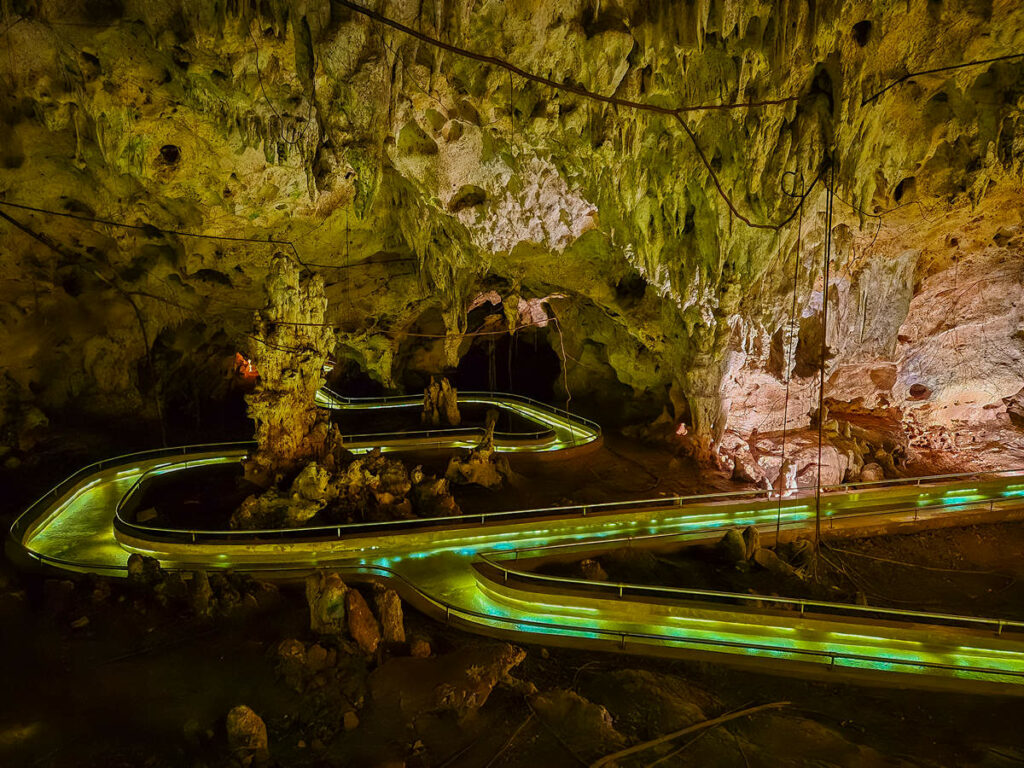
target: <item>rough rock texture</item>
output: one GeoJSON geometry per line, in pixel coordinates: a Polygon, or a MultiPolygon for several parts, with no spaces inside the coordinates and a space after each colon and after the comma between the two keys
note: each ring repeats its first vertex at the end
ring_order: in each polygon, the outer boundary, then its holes
{"type": "Polygon", "coordinates": [[[327,303],[322,279],[317,273],[307,280],[300,280],[300,264],[282,253],[273,258],[265,285],[267,300],[266,308],[256,315],[251,341],[251,358],[260,376],[255,392],[247,396],[250,416],[256,423],[257,450],[244,462],[246,479],[264,487],[292,474],[310,460],[320,458],[325,452],[330,425],[328,412],[316,406],[314,399],[323,382],[323,367],[334,347],[334,332],[325,322],[327,303]]]}
{"type": "Polygon", "coordinates": [[[381,639],[385,644],[404,643],[406,639],[403,616],[402,603],[397,593],[392,589],[379,584],[374,584],[374,602],[381,629],[381,639]]]}
{"type": "Polygon", "coordinates": [[[457,391],[451,384],[446,377],[432,377],[430,383],[424,393],[423,407],[421,418],[423,424],[433,426],[447,425],[452,426],[459,426],[461,422],[461,416],[458,408],[457,391]]]}
{"type": "Polygon", "coordinates": [[[307,577],[305,583],[306,597],[310,613],[310,624],[312,631],[322,634],[341,635],[345,629],[347,587],[337,573],[319,571],[307,577]]]}
{"type": "Polygon", "coordinates": [[[494,432],[498,414],[492,411],[488,415],[485,434],[478,445],[461,456],[452,456],[446,469],[445,478],[449,483],[464,484],[473,484],[492,489],[499,489],[505,481],[512,478],[513,474],[507,458],[494,449],[494,432]]]}
{"type": "MultiPolygon", "coordinates": [[[[695,455],[715,462],[724,436],[810,425],[817,407],[815,369],[827,334],[825,398],[852,409],[888,410],[919,450],[942,449],[994,465],[1007,459],[994,448],[1020,438],[1003,401],[1022,389],[1020,184],[1024,143],[1020,58],[914,77],[874,98],[890,82],[909,73],[1021,51],[1024,7],[1010,0],[851,0],[843,2],[558,3],[496,0],[371,5],[423,33],[603,95],[669,107],[796,98],[776,105],[684,113],[683,120],[585,99],[434,48],[334,3],[26,3],[4,4],[0,134],[1,198],[82,217],[77,220],[7,208],[20,225],[51,238],[49,245],[4,220],[0,249],[3,442],[16,452],[27,423],[41,424],[61,410],[160,418],[182,381],[222,387],[222,363],[248,344],[246,322],[261,282],[290,241],[306,263],[325,264],[326,319],[340,330],[338,356],[387,386],[402,381],[407,361],[424,358],[426,374],[454,366],[474,345],[468,309],[481,292],[545,304],[557,321],[529,331],[567,363],[563,381],[574,394],[685,423],[695,455]],[[836,171],[831,281],[822,286],[825,183],[832,156],[836,171]],[[253,240],[188,239],[175,231],[253,240]],[[134,225],[127,230],[88,221],[94,217],[134,225]],[[802,216],[792,195],[810,189],[802,216]],[[976,444],[979,430],[1010,430],[976,444]]],[[[312,457],[304,438],[323,426],[307,398],[288,424],[257,405],[268,432],[280,431],[283,462],[312,457]]],[[[307,375],[280,384],[283,394],[314,386],[327,330],[265,329],[311,351],[307,375]]],[[[320,317],[320,305],[280,307],[298,317],[320,317]]],[[[268,383],[274,360],[255,362],[268,383]]]]}
{"type": "Polygon", "coordinates": [[[357,589],[349,589],[345,596],[345,601],[348,633],[364,653],[369,654],[375,653],[381,640],[380,626],[370,609],[365,599],[357,589]]]}
{"type": "Polygon", "coordinates": [[[244,765],[263,762],[269,757],[267,729],[262,718],[246,705],[240,705],[233,708],[227,715],[226,726],[229,747],[236,759],[244,765]]]}
{"type": "Polygon", "coordinates": [[[525,650],[509,645],[493,645],[487,644],[468,647],[444,656],[425,658],[393,658],[372,673],[369,682],[371,693],[375,701],[384,709],[393,708],[408,720],[427,712],[452,711],[461,717],[483,706],[494,687],[506,677],[526,656],[525,650]]]}

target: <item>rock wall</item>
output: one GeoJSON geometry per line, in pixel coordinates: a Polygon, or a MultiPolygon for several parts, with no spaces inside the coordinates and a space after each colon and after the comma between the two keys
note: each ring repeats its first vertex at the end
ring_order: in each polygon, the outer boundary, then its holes
{"type": "Polygon", "coordinates": [[[789,365],[779,353],[796,345],[789,401],[797,425],[811,421],[815,327],[825,294],[833,305],[827,397],[863,408],[896,408],[924,429],[954,419],[992,418],[1006,393],[1020,391],[1019,318],[1013,305],[1023,141],[1021,58],[911,78],[874,99],[872,95],[908,72],[1024,51],[1024,8],[1010,0],[862,0],[811,5],[799,0],[677,2],[501,0],[366,4],[427,36],[509,61],[529,72],[605,96],[671,107],[797,97],[780,105],[684,113],[685,127],[671,117],[597,102],[437,48],[328,1],[202,4],[143,0],[103,4],[14,1],[2,7],[5,56],[0,58],[0,200],[136,225],[134,230],[9,208],[5,211],[89,259],[63,257],[20,230],[7,228],[0,249],[4,305],[0,351],[4,372],[42,409],[143,407],[144,384],[123,373],[145,357],[137,315],[95,272],[136,298],[150,345],[162,329],[199,317],[241,345],[256,290],[272,266],[273,240],[294,242],[304,261],[326,266],[327,319],[341,329],[338,354],[390,387],[405,333],[430,315],[442,318],[445,366],[457,363],[473,297],[488,289],[529,300],[556,294],[557,343],[574,396],[600,390],[665,406],[689,426],[698,455],[709,457],[727,430],[776,429],[789,365]],[[836,206],[834,283],[820,283],[827,168],[834,149],[836,206]],[[813,186],[802,213],[777,231],[744,224],[784,222],[795,210],[795,193],[813,186]],[[789,333],[795,259],[799,331],[789,333]],[[937,318],[956,318],[956,332],[936,331],[937,318]],[[180,231],[260,241],[186,238],[180,231]],[[965,335],[985,340],[965,349],[965,335]],[[967,290],[960,279],[985,279],[967,290]]]}

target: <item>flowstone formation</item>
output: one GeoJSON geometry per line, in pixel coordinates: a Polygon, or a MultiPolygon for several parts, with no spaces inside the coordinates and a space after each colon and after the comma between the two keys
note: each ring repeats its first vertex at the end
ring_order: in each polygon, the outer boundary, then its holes
{"type": "Polygon", "coordinates": [[[433,426],[439,426],[443,424],[451,426],[459,426],[461,422],[461,417],[458,407],[458,400],[457,391],[445,376],[440,378],[434,376],[425,390],[421,418],[423,424],[433,426]]]}
{"type": "Polygon", "coordinates": [[[325,321],[327,302],[322,279],[317,273],[304,280],[300,278],[300,265],[284,254],[277,254],[273,259],[265,285],[267,300],[265,308],[255,316],[251,347],[251,359],[260,376],[254,392],[246,397],[250,416],[256,424],[257,449],[244,461],[245,479],[263,487],[279,482],[311,460],[320,459],[341,440],[335,432],[329,445],[328,438],[331,428],[329,413],[315,404],[316,393],[324,384],[323,369],[334,347],[334,331],[325,321]]]}

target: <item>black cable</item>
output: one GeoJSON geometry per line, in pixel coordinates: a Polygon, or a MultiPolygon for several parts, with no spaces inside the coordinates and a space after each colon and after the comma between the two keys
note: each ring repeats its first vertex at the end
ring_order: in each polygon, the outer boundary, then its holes
{"type": "Polygon", "coordinates": [[[914,77],[919,76],[944,72],[1019,58],[1024,58],[1024,53],[1015,53],[981,60],[977,60],[925,70],[911,72],[896,79],[880,90],[861,101],[862,107],[875,100],[893,88],[914,77]]]}

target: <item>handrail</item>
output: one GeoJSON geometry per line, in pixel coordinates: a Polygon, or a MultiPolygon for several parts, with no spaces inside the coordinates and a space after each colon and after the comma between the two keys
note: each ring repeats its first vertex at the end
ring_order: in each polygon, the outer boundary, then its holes
{"type": "MultiPolygon", "coordinates": [[[[134,487],[119,501],[114,520],[115,528],[121,532],[157,540],[189,540],[192,544],[207,540],[229,543],[233,540],[246,541],[255,536],[284,539],[313,537],[329,534],[331,538],[341,538],[345,535],[434,526],[451,522],[484,524],[493,521],[553,515],[565,517],[572,513],[585,518],[591,510],[602,512],[637,510],[647,506],[657,509],[680,506],[689,501],[719,501],[765,495],[770,492],[761,489],[693,495],[688,497],[666,497],[627,501],[513,510],[466,515],[449,515],[445,516],[284,528],[258,529],[183,529],[149,526],[126,520],[121,513],[123,503],[134,493],[134,487]]],[[[937,507],[943,508],[970,507],[985,503],[992,505],[1014,500],[1010,499],[981,499],[950,504],[942,499],[934,499],[923,505],[919,502],[899,507],[889,506],[878,510],[845,514],[844,518],[867,516],[913,511],[915,515],[924,510],[937,507]]],[[[689,529],[688,531],[630,536],[630,540],[676,536],[689,536],[701,530],[689,529]]],[[[594,541],[550,546],[594,546],[594,541]]],[[[602,538],[595,543],[599,544],[615,540],[602,538]]]]}
{"type": "MultiPolygon", "coordinates": [[[[586,517],[589,512],[606,512],[636,510],[646,507],[665,508],[698,502],[719,502],[731,499],[770,499],[778,496],[774,490],[759,488],[685,496],[665,497],[551,507],[541,507],[466,515],[450,515],[393,520],[313,525],[290,528],[260,528],[241,530],[231,530],[219,528],[171,528],[141,524],[124,519],[120,512],[135,490],[135,485],[119,502],[114,522],[122,531],[162,538],[170,535],[187,536],[191,542],[198,543],[201,538],[225,542],[234,539],[262,536],[288,539],[332,533],[339,538],[350,532],[367,532],[393,529],[397,527],[417,527],[449,522],[485,521],[557,514],[564,516],[571,514],[586,517]]],[[[929,506],[970,506],[978,502],[951,505],[939,500],[933,500],[929,506]]],[[[810,495],[810,488],[793,495],[790,500],[797,501],[810,495]]],[[[163,467],[152,471],[166,472],[168,468],[163,467]]],[[[894,480],[893,485],[906,484],[900,480],[894,480]]],[[[923,509],[919,503],[915,503],[915,509],[923,509]]],[[[1006,469],[1004,473],[1015,473],[1006,469]]],[[[144,475],[135,484],[140,483],[144,475]]]]}
{"type": "MultiPolygon", "coordinates": [[[[628,582],[614,582],[543,574],[527,570],[508,567],[495,558],[496,554],[507,555],[509,551],[480,553],[477,557],[503,574],[506,582],[509,576],[526,581],[546,582],[586,587],[594,591],[611,592],[620,598],[629,591],[669,597],[683,596],[700,599],[723,600],[758,603],[762,602],[792,605],[800,607],[800,615],[804,616],[807,607],[841,615],[860,614],[874,614],[905,620],[926,620],[996,627],[999,633],[1005,628],[1024,629],[1024,621],[998,618],[980,617],[841,603],[779,596],[643,584],[628,582]]],[[[518,559],[518,549],[513,551],[518,559]]]]}
{"type": "MultiPolygon", "coordinates": [[[[543,410],[560,414],[600,430],[600,425],[591,420],[562,408],[517,393],[469,390],[458,390],[457,395],[457,400],[465,399],[469,401],[478,400],[497,400],[494,404],[500,407],[501,403],[495,396],[505,399],[517,401],[537,407],[543,410]]],[[[322,392],[340,402],[351,405],[383,403],[417,405],[423,402],[423,394],[390,395],[359,397],[353,397],[342,395],[325,386],[321,388],[322,392]]]]}
{"type": "Polygon", "coordinates": [[[15,520],[9,531],[9,535],[18,541],[27,526],[33,523],[38,516],[42,505],[62,496],[87,477],[109,467],[121,465],[131,458],[140,460],[170,456],[187,455],[194,452],[209,452],[217,449],[240,448],[250,448],[256,445],[255,441],[233,441],[226,442],[155,448],[120,455],[99,460],[80,468],[59,482],[29,505],[15,520]]]}
{"type": "MultiPolygon", "coordinates": [[[[652,641],[717,649],[725,648],[768,652],[777,657],[787,655],[813,663],[827,663],[829,668],[844,667],[843,662],[881,663],[925,670],[938,670],[999,677],[1023,678],[1024,671],[948,664],[920,659],[916,660],[790,647],[780,647],[758,643],[607,629],[595,626],[579,627],[567,627],[563,624],[489,614],[460,606],[429,594],[394,569],[373,563],[362,563],[356,566],[339,570],[379,575],[399,582],[408,590],[443,614],[448,624],[453,616],[474,625],[498,623],[511,626],[512,631],[524,626],[543,631],[557,630],[560,635],[568,629],[583,635],[597,635],[619,642],[620,649],[624,650],[627,641],[652,641]]],[[[79,564],[34,552],[27,552],[30,556],[42,563],[74,566],[79,564]]],[[[275,565],[267,570],[306,573],[319,570],[315,567],[275,565]]],[[[108,570],[125,571],[128,566],[98,566],[108,570]]],[[[170,568],[169,570],[197,570],[193,568],[170,568]]]]}

